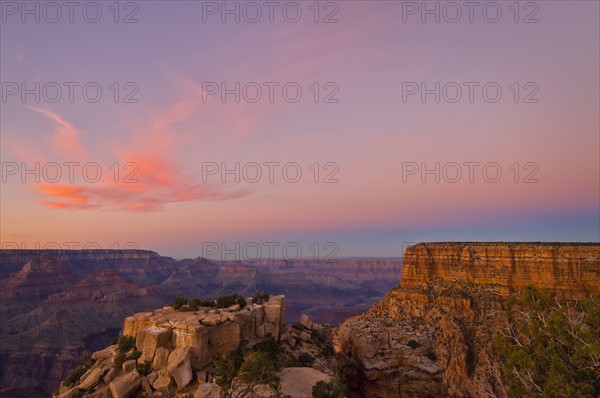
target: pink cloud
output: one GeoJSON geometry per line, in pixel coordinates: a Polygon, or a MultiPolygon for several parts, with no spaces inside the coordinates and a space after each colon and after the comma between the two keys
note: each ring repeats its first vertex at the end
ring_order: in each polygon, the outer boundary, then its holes
{"type": "MultiPolygon", "coordinates": [[[[156,211],[166,204],[207,200],[225,200],[239,198],[249,194],[248,190],[232,190],[223,185],[198,183],[197,178],[189,178],[171,159],[177,159],[177,144],[182,135],[178,128],[179,123],[187,122],[195,116],[197,93],[177,101],[152,117],[146,124],[146,128],[130,136],[127,148],[140,148],[136,150],[123,149],[118,147],[113,150],[118,161],[119,174],[115,175],[114,168],[109,169],[112,162],[102,165],[102,178],[94,183],[42,183],[34,188],[43,196],[39,203],[54,209],[115,209],[136,212],[156,211]]],[[[56,126],[52,139],[54,152],[73,157],[90,160],[89,152],[79,140],[82,132],[68,121],[56,113],[45,109],[31,108],[54,121],[56,126]]]]}
{"type": "Polygon", "coordinates": [[[32,109],[55,122],[56,126],[55,127],[54,134],[50,138],[55,151],[63,155],[76,156],[80,157],[88,153],[80,141],[80,137],[84,134],[82,132],[66,120],[54,112],[38,107],[31,106],[32,109]]]}

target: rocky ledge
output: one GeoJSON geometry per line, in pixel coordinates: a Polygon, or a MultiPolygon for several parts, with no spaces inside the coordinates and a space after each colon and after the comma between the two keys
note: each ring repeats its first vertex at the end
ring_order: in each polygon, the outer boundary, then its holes
{"type": "Polygon", "coordinates": [[[124,322],[122,342],[134,342],[135,346],[123,348],[123,344],[114,345],[92,354],[90,362],[80,369],[85,369],[85,373],[74,376],[63,382],[57,395],[62,398],[77,396],[96,397],[111,396],[117,398],[129,397],[137,393],[146,395],[177,390],[179,394],[197,397],[218,397],[221,389],[209,380],[207,374],[211,362],[235,350],[242,340],[257,341],[270,333],[278,340],[285,308],[285,296],[273,296],[262,304],[253,304],[250,298],[245,309],[236,304],[226,309],[200,308],[196,311],[176,311],[171,307],[139,313],[126,318],[124,322]]]}

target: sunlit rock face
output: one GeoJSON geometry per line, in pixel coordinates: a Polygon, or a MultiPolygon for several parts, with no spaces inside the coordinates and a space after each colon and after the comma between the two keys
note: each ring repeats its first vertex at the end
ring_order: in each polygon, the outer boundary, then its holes
{"type": "Polygon", "coordinates": [[[152,362],[158,348],[181,349],[189,352],[192,368],[199,370],[213,361],[236,349],[242,339],[252,340],[264,337],[267,333],[271,333],[275,338],[279,338],[281,325],[285,312],[285,296],[272,296],[268,301],[261,305],[251,304],[241,310],[238,305],[225,309],[202,308],[196,311],[184,312],[178,312],[167,306],[163,309],[143,312],[125,318],[122,335],[136,338],[137,349],[142,352],[142,358],[152,362]]]}
{"type": "Polygon", "coordinates": [[[176,389],[178,397],[219,397],[221,388],[209,380],[207,374],[213,361],[237,349],[244,338],[253,344],[260,341],[268,330],[279,341],[285,310],[285,296],[271,296],[261,305],[254,304],[248,299],[249,304],[244,309],[237,304],[227,308],[219,309],[207,307],[192,311],[175,311],[170,305],[161,309],[144,311],[125,318],[122,332],[124,337],[135,338],[135,348],[129,348],[128,355],[138,351],[139,357],[117,362],[117,345],[112,345],[91,355],[93,362],[89,369],[72,384],[62,383],[55,397],[66,398],[75,395],[94,397],[103,397],[110,393],[114,398],[138,396],[154,396],[176,389]]]}
{"type": "Polygon", "coordinates": [[[579,245],[575,244],[497,243],[424,243],[406,248],[404,264],[400,286],[408,288],[418,287],[437,278],[452,281],[458,280],[481,284],[491,284],[503,296],[518,292],[526,285],[534,285],[547,288],[564,294],[565,298],[580,298],[600,287],[600,245],[596,244],[579,245]]]}
{"type": "Polygon", "coordinates": [[[382,398],[403,396],[414,397],[475,397],[488,396],[493,389],[494,380],[488,365],[492,349],[492,338],[501,325],[503,317],[503,302],[507,295],[520,292],[526,284],[551,289],[562,300],[579,299],[600,288],[600,244],[471,243],[423,243],[406,249],[401,283],[364,314],[347,320],[337,328],[334,339],[338,370],[350,387],[350,397],[382,398]]]}

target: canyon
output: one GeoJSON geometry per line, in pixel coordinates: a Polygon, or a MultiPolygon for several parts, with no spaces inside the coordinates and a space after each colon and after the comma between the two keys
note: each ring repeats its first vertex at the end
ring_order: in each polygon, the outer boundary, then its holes
{"type": "Polygon", "coordinates": [[[124,319],[133,314],[153,308],[161,308],[178,296],[209,298],[235,293],[250,296],[259,291],[286,295],[285,321],[296,321],[302,313],[308,313],[316,322],[336,324],[353,315],[362,313],[384,296],[400,280],[402,259],[370,258],[349,258],[325,262],[307,260],[239,261],[218,262],[202,258],[177,260],[144,250],[78,250],[70,251],[2,250],[0,273],[0,394],[4,397],[47,397],[69,370],[75,367],[82,354],[103,349],[121,330],[124,319]]]}
{"type": "Polygon", "coordinates": [[[63,382],[58,395],[67,397],[74,393],[97,397],[110,390],[115,396],[130,396],[133,391],[166,391],[168,387],[178,388],[178,395],[216,396],[220,387],[213,383],[205,383],[198,372],[234,350],[243,341],[256,341],[270,334],[297,357],[299,347],[319,359],[312,368],[286,368],[281,371],[282,385],[298,387],[290,378],[305,377],[309,380],[327,380],[335,374],[348,386],[347,398],[419,397],[506,397],[494,340],[506,325],[506,301],[534,286],[549,292],[559,302],[578,302],[600,292],[600,243],[510,243],[444,242],[416,244],[407,248],[403,259],[345,259],[331,265],[310,261],[267,261],[215,262],[201,258],[176,261],[145,250],[125,253],[70,253],[68,259],[55,253],[33,253],[22,262],[8,256],[2,282],[2,396],[47,396],[49,387],[56,387],[84,351],[91,352],[95,362],[70,390],[63,382]],[[165,305],[177,296],[212,298],[233,292],[247,297],[261,290],[274,294],[266,304],[216,310],[208,308],[180,313],[165,305]],[[108,339],[117,335],[134,338],[141,357],[137,362],[114,366],[115,346],[108,346],[108,339]],[[334,357],[320,357],[323,344],[312,340],[326,332],[333,346],[334,357]],[[143,375],[135,368],[145,361],[160,362],[151,374],[143,375]],[[338,319],[344,321],[336,327],[317,324],[314,320],[335,324],[338,319]],[[298,324],[285,324],[300,318],[298,324]]]}

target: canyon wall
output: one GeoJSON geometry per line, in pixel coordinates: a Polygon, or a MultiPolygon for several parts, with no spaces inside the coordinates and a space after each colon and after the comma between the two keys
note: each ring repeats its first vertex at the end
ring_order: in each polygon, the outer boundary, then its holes
{"type": "Polygon", "coordinates": [[[503,243],[423,243],[406,248],[404,259],[404,267],[400,286],[406,288],[417,287],[438,278],[450,281],[459,280],[479,284],[492,285],[503,296],[518,292],[526,285],[534,285],[547,288],[563,295],[566,299],[583,297],[591,291],[597,290],[600,285],[600,270],[598,253],[600,249],[599,244],[503,243]]]}
{"type": "Polygon", "coordinates": [[[491,364],[493,351],[492,340],[503,322],[503,303],[508,294],[520,292],[526,284],[548,288],[565,300],[584,298],[589,292],[600,290],[600,244],[498,243],[424,243],[407,248],[401,283],[364,314],[350,318],[337,328],[334,339],[338,371],[350,386],[349,398],[365,397],[369,398],[412,397],[419,398],[496,396],[496,381],[491,364]]]}

